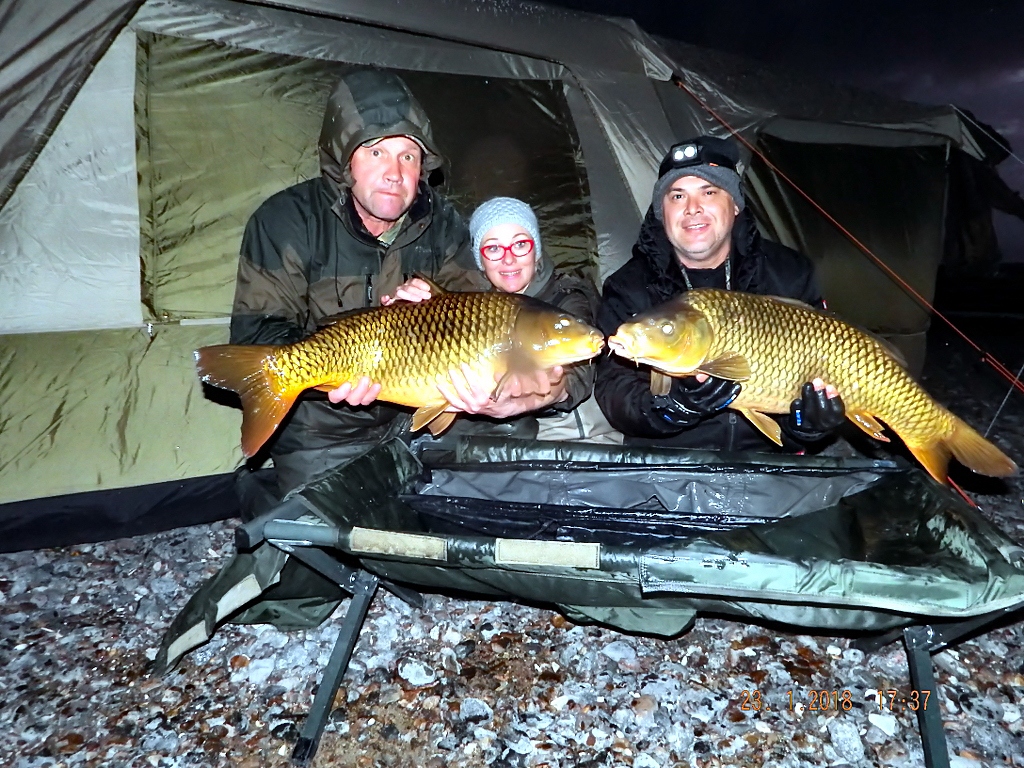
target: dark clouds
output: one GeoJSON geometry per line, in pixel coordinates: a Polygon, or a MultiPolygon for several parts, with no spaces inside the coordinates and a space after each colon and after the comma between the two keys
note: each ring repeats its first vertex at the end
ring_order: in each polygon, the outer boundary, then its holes
{"type": "MultiPolygon", "coordinates": [[[[603,14],[632,17],[647,32],[721,50],[765,63],[923,103],[951,103],[969,110],[981,121],[995,128],[1008,140],[1017,156],[1024,159],[1024,2],[955,2],[951,0],[863,0],[843,3],[826,0],[737,0],[691,4],[661,0],[551,0],[551,4],[603,14]]],[[[1024,223],[997,216],[1001,238],[1007,257],[1024,261],[1024,223]]],[[[1024,164],[1012,157],[1000,164],[1000,173],[1012,188],[1024,192],[1024,164]]]]}

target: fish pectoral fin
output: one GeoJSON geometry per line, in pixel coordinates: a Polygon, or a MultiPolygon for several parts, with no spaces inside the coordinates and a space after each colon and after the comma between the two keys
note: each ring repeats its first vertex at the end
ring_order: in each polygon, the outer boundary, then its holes
{"type": "Polygon", "coordinates": [[[876,420],[872,414],[866,411],[861,410],[859,411],[847,411],[847,417],[863,431],[874,439],[884,442],[891,442],[889,438],[884,434],[884,428],[882,424],[876,420]]]}
{"type": "Polygon", "coordinates": [[[747,408],[738,408],[737,410],[743,415],[762,433],[778,446],[782,447],[781,432],[781,428],[779,423],[763,412],[747,408]]]}
{"type": "Polygon", "coordinates": [[[496,401],[513,375],[520,374],[528,375],[536,373],[540,368],[528,352],[518,347],[514,347],[505,354],[504,359],[506,366],[506,370],[499,379],[491,395],[492,401],[496,401]]]}
{"type": "Polygon", "coordinates": [[[330,392],[338,388],[338,387],[332,384],[322,384],[311,388],[323,392],[330,392]]]}
{"type": "Polygon", "coordinates": [[[743,381],[751,378],[751,368],[748,360],[741,354],[734,352],[728,352],[712,360],[702,363],[696,371],[720,378],[733,381],[743,381]]]}
{"type": "Polygon", "coordinates": [[[428,423],[428,428],[432,435],[436,437],[448,429],[456,419],[458,413],[452,412],[443,412],[428,423]]]}
{"type": "Polygon", "coordinates": [[[672,378],[669,376],[657,370],[651,370],[650,386],[651,392],[656,396],[663,396],[668,395],[672,384],[672,378]]]}
{"type": "Polygon", "coordinates": [[[411,425],[410,430],[414,432],[419,430],[426,426],[430,425],[431,434],[437,434],[449,425],[454,418],[456,414],[450,411],[447,415],[451,418],[444,419],[446,409],[451,405],[446,400],[436,404],[426,405],[419,408],[414,412],[411,425]],[[439,419],[443,420],[444,426],[437,432],[435,432],[433,422],[439,419]]]}
{"type": "Polygon", "coordinates": [[[450,292],[436,283],[433,279],[420,272],[416,272],[413,276],[424,281],[430,286],[431,296],[435,296],[445,294],[450,292]]]}

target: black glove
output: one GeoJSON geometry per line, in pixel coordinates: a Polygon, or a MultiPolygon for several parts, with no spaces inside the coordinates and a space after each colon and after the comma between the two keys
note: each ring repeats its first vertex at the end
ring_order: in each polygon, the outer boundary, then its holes
{"type": "Polygon", "coordinates": [[[687,427],[697,423],[701,419],[711,415],[723,409],[737,397],[741,389],[741,383],[714,377],[710,377],[701,383],[693,376],[673,379],[669,395],[653,396],[652,413],[665,422],[674,426],[687,427]]]}
{"type": "Polygon", "coordinates": [[[823,439],[836,430],[844,421],[846,417],[845,407],[841,397],[828,398],[825,389],[816,391],[811,382],[805,382],[801,389],[801,396],[792,402],[790,416],[782,422],[788,433],[799,441],[807,443],[815,442],[823,439]]]}

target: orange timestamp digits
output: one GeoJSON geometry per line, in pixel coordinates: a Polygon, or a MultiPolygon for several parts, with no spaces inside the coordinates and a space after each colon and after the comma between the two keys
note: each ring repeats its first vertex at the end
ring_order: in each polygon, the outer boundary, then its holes
{"type": "Polygon", "coordinates": [[[898,689],[877,689],[876,696],[880,710],[901,711],[905,709],[912,711],[926,711],[931,692],[929,689],[912,689],[905,696],[898,689]]]}
{"type": "MultiPolygon", "coordinates": [[[[853,695],[850,690],[809,689],[805,692],[790,690],[786,691],[784,706],[791,711],[798,709],[805,709],[809,711],[850,711],[854,706],[853,695]]],[[[766,702],[759,689],[743,689],[741,693],[739,709],[745,711],[771,711],[771,707],[766,702]]]]}

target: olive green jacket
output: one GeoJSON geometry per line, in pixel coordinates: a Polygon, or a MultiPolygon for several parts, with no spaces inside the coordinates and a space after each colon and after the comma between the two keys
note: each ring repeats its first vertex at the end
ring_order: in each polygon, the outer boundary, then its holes
{"type": "MultiPolygon", "coordinates": [[[[422,182],[415,200],[388,246],[366,231],[345,188],[324,176],[289,187],[266,200],[249,220],[243,236],[232,316],[230,340],[238,344],[282,344],[300,340],[315,331],[325,318],[349,310],[378,305],[380,294],[393,294],[396,287],[417,272],[427,275],[451,290],[482,290],[486,285],[469,252],[469,237],[464,221],[450,203],[422,182]]],[[[283,455],[299,451],[315,451],[346,444],[376,441],[399,410],[383,403],[363,408],[329,404],[320,393],[305,394],[270,444],[270,452],[278,465],[283,455]]]]}

